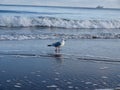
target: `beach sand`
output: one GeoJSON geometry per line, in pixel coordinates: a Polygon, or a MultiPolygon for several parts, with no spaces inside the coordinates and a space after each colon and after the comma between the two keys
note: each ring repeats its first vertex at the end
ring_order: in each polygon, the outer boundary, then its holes
{"type": "Polygon", "coordinates": [[[120,88],[120,54],[119,52],[120,48],[120,40],[118,39],[81,39],[77,40],[71,39],[66,41],[66,42],[65,46],[61,48],[61,52],[56,54],[53,47],[47,47],[48,44],[55,41],[56,40],[24,40],[18,41],[14,40],[10,41],[0,41],[0,90],[99,90],[104,89],[113,90],[117,88],[120,88]]]}

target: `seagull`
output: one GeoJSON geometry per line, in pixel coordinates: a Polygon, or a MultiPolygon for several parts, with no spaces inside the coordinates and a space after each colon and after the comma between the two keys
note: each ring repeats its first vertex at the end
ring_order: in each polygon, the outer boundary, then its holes
{"type": "Polygon", "coordinates": [[[52,46],[56,48],[55,50],[56,52],[60,51],[60,47],[65,45],[65,40],[63,39],[65,38],[61,39],[61,41],[56,42],[49,45],[47,46],[52,46]]]}

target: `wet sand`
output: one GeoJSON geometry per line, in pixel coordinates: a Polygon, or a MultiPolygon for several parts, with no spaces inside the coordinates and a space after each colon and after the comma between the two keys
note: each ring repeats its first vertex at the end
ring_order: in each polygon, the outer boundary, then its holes
{"type": "Polygon", "coordinates": [[[54,52],[54,48],[47,47],[47,43],[48,44],[55,41],[56,40],[32,40],[12,41],[0,41],[0,90],[92,90],[107,89],[112,90],[120,88],[120,56],[119,52],[120,48],[120,40],[118,39],[82,39],[78,40],[70,39],[72,40],[67,40],[65,45],[62,49],[60,53],[56,53],[54,52]]]}

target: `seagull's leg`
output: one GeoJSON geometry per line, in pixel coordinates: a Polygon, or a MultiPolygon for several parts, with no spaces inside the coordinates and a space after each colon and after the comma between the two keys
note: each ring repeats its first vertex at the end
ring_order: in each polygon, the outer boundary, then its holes
{"type": "Polygon", "coordinates": [[[55,46],[55,51],[56,53],[57,49],[55,46]]]}
{"type": "Polygon", "coordinates": [[[58,47],[58,50],[60,54],[60,47],[58,47]]]}
{"type": "Polygon", "coordinates": [[[57,53],[58,52],[58,48],[56,46],[55,52],[57,53]]]}
{"type": "Polygon", "coordinates": [[[59,51],[59,47],[57,47],[57,53],[61,52],[59,51]]]}
{"type": "Polygon", "coordinates": [[[56,53],[60,53],[60,47],[56,47],[56,53]]]}

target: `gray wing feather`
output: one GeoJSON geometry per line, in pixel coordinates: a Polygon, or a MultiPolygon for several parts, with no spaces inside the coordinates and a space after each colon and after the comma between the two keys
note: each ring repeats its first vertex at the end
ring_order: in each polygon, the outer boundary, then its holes
{"type": "Polygon", "coordinates": [[[62,44],[60,42],[56,42],[56,43],[51,44],[56,47],[58,47],[62,44]]]}

